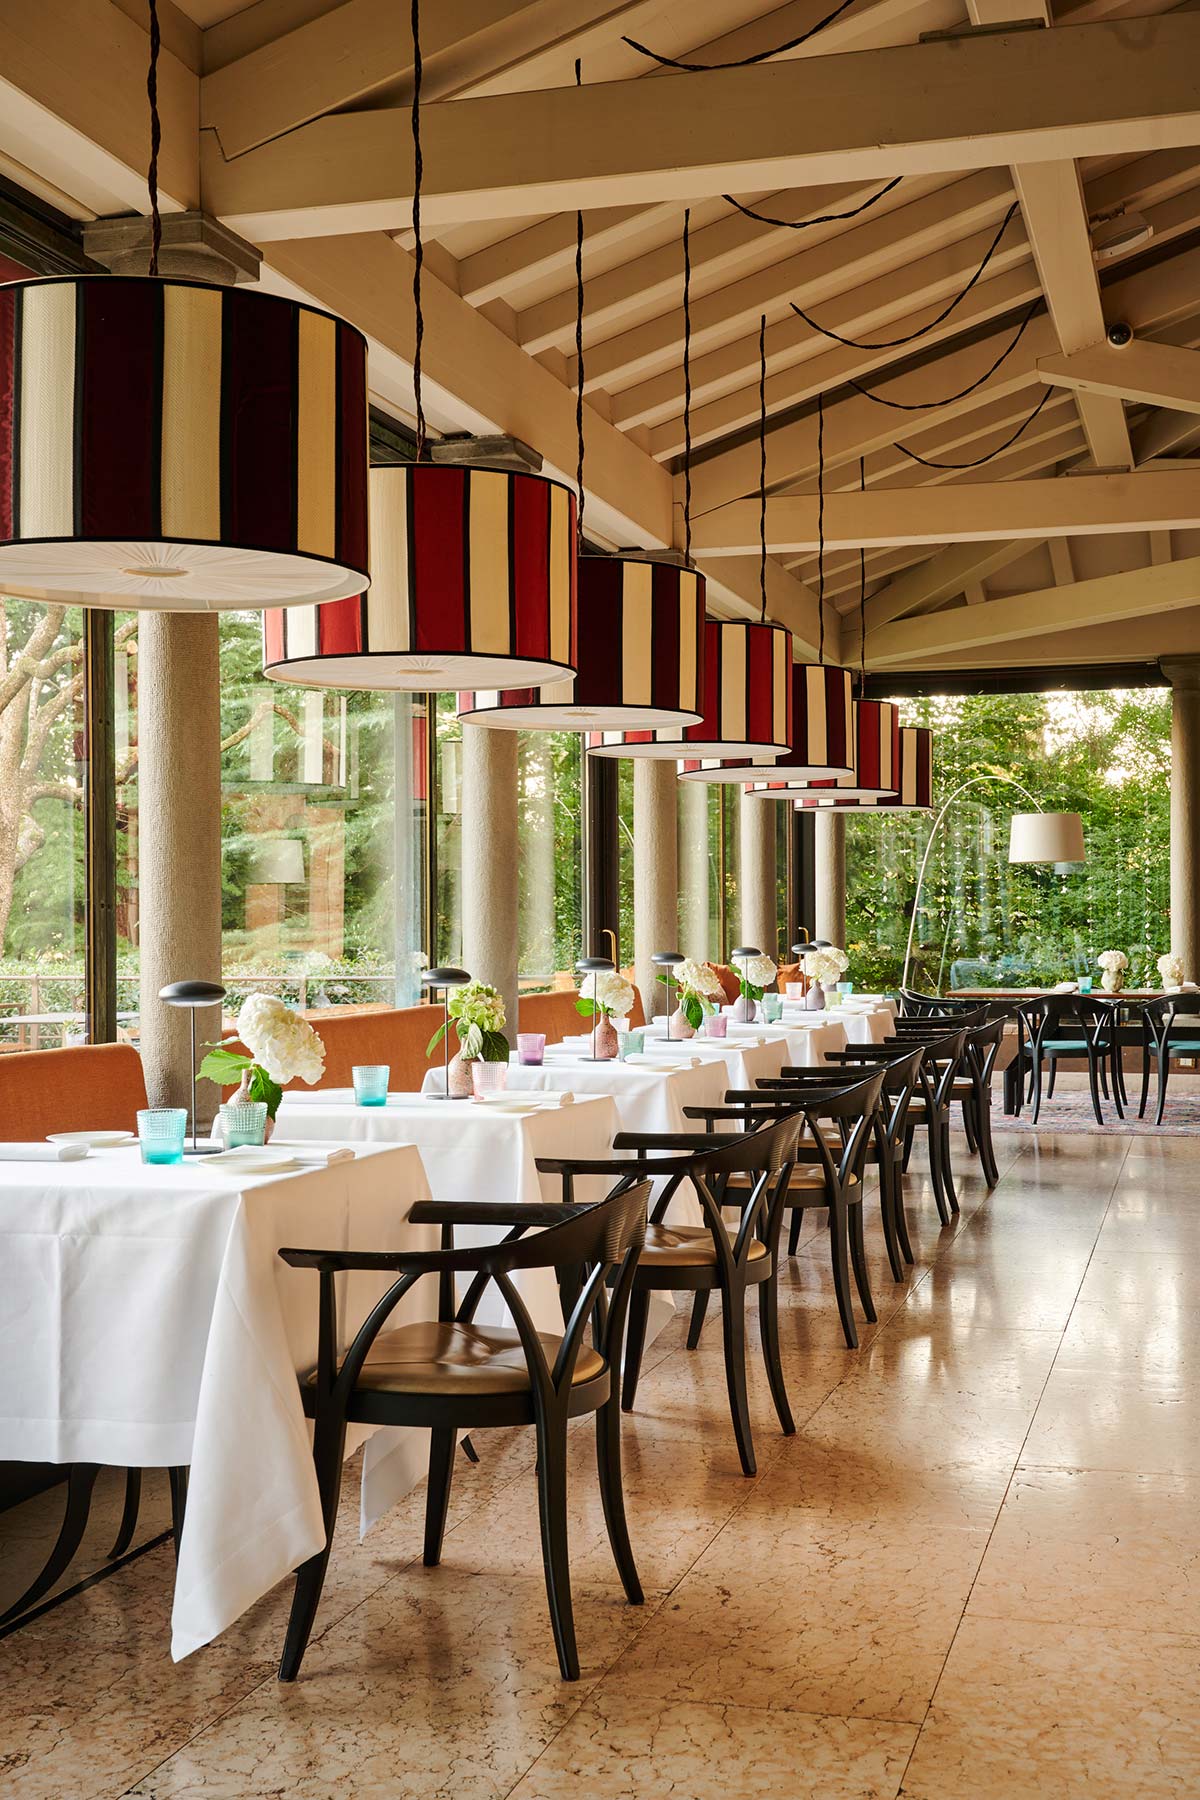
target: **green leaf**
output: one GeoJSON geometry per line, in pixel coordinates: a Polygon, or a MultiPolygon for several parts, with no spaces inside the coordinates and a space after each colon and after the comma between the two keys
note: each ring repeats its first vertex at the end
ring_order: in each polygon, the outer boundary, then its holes
{"type": "Polygon", "coordinates": [[[682,1009],[686,1020],[693,1029],[697,1029],[702,1025],[705,1014],[703,1003],[698,996],[689,994],[682,1004],[682,1009]]]}
{"type": "Polygon", "coordinates": [[[266,1102],[269,1117],[274,1121],[283,1095],[283,1088],[272,1079],[255,1063],[251,1068],[249,1087],[251,1101],[266,1102]]]}
{"type": "Polygon", "coordinates": [[[430,1039],[425,1052],[427,1060],[431,1057],[434,1050],[442,1041],[446,1034],[446,1025],[444,1020],[430,1039]]]}
{"type": "Polygon", "coordinates": [[[505,1062],[509,1061],[510,1049],[507,1039],[502,1032],[482,1032],[482,1060],[489,1063],[505,1062]]]}
{"type": "Polygon", "coordinates": [[[576,1002],[576,1009],[579,1014],[585,1017],[592,1017],[596,1009],[596,1003],[589,997],[579,997],[576,1002]]]}
{"type": "Polygon", "coordinates": [[[237,1085],[245,1071],[254,1067],[253,1058],[248,1055],[217,1047],[210,1047],[202,1061],[197,1072],[199,1078],[213,1081],[222,1086],[237,1085]]]}

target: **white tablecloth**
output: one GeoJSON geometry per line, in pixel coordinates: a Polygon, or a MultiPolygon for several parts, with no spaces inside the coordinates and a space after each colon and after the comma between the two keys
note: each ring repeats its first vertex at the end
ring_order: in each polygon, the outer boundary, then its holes
{"type": "Polygon", "coordinates": [[[882,1042],[894,1032],[894,1014],[888,1005],[849,1006],[829,1007],[820,1012],[808,1012],[797,1002],[785,1002],[781,1023],[787,1026],[806,1019],[816,1019],[841,1025],[850,1044],[867,1045],[882,1042]]]}
{"type": "Polygon", "coordinates": [[[681,1042],[666,1037],[664,1020],[657,1019],[646,1029],[646,1054],[653,1058],[698,1056],[724,1066],[726,1073],[725,1088],[739,1090],[753,1089],[760,1078],[776,1077],[790,1060],[786,1034],[774,1031],[768,1026],[748,1028],[746,1034],[730,1036],[724,1039],[711,1039],[700,1035],[681,1042]]]}
{"type": "MultiPolygon", "coordinates": [[[[0,1187],[0,1349],[7,1374],[6,1402],[0,1422],[0,1459],[155,1467],[190,1465],[189,1491],[172,1618],[172,1654],[177,1660],[204,1644],[321,1546],[324,1535],[310,1445],[295,1373],[315,1362],[318,1308],[317,1278],[280,1262],[279,1247],[380,1250],[437,1247],[436,1231],[406,1224],[408,1207],[429,1194],[416,1150],[399,1147],[288,1175],[252,1177],[203,1162],[163,1167],[142,1165],[137,1148],[99,1152],[72,1164],[5,1164],[0,1187]]],[[[371,1273],[338,1284],[342,1335],[352,1333],[389,1280],[371,1273]]],[[[396,1318],[436,1316],[436,1283],[430,1279],[407,1298],[396,1318]]],[[[385,1474],[374,1504],[390,1505],[385,1474]]]]}

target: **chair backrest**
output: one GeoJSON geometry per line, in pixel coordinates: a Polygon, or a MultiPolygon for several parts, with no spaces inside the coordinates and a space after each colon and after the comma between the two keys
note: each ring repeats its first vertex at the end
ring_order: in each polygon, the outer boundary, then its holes
{"type": "Polygon", "coordinates": [[[916,1018],[901,1017],[895,1021],[894,1033],[897,1037],[908,1036],[933,1035],[944,1032],[949,1026],[971,1028],[984,1025],[989,1021],[989,1008],[983,1004],[969,1009],[963,1008],[954,1013],[939,1016],[929,1015],[916,1018]]]}
{"type": "Polygon", "coordinates": [[[974,1010],[979,1003],[970,997],[926,995],[914,990],[900,989],[902,1016],[949,1017],[961,1012],[974,1010]]]}
{"type": "Polygon", "coordinates": [[[108,1044],[16,1053],[0,1057],[0,1141],[38,1141],[50,1132],[95,1129],[136,1131],[136,1113],[149,1105],[140,1055],[131,1044],[108,1044]]]}
{"type": "Polygon", "coordinates": [[[1051,994],[1027,1000],[1018,1009],[1019,1017],[1029,1035],[1034,1054],[1039,1054],[1046,1042],[1060,1039],[1065,1035],[1081,1038],[1097,1052],[1107,1051],[1118,1023],[1118,1009],[1110,1003],[1080,994],[1051,994]]]}
{"type": "Polygon", "coordinates": [[[966,1053],[974,1078],[982,1086],[989,1085],[997,1058],[1004,1039],[1006,1019],[1001,1015],[970,1029],[967,1036],[966,1053]]]}
{"type": "Polygon", "coordinates": [[[840,1190],[854,1178],[861,1179],[869,1135],[877,1123],[886,1069],[879,1068],[850,1086],[828,1090],[819,1096],[806,1095],[804,1118],[815,1144],[828,1181],[835,1182],[840,1190]],[[821,1126],[822,1121],[834,1121],[842,1132],[841,1155],[836,1163],[821,1126]]]}

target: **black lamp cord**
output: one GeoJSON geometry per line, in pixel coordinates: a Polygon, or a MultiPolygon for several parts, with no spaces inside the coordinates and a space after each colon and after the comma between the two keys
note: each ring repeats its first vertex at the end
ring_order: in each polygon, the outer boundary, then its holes
{"type": "Polygon", "coordinates": [[[819,632],[818,663],[824,665],[825,625],[825,502],[824,395],[820,394],[817,403],[818,437],[818,622],[819,632]]]}
{"type": "Polygon", "coordinates": [[[759,390],[760,412],[759,423],[760,471],[760,622],[765,623],[767,610],[767,471],[766,352],[765,343],[767,319],[764,313],[760,319],[759,346],[759,390]]]}
{"type": "Polygon", "coordinates": [[[162,231],[158,192],[158,162],[161,139],[161,124],[158,105],[158,64],[161,42],[157,0],[148,0],[150,53],[146,87],[150,114],[150,155],[147,173],[147,182],[151,216],[151,246],[148,272],[151,277],[157,277],[159,272],[159,255],[162,231]]]}
{"type": "Polygon", "coordinates": [[[706,72],[710,70],[750,67],[799,47],[841,16],[855,0],[841,0],[836,8],[799,36],[771,48],[742,59],[710,65],[687,62],[662,55],[627,36],[621,40],[639,54],[652,60],[661,66],[683,72],[706,72]]]}
{"type": "Polygon", "coordinates": [[[684,212],[683,241],[684,282],[683,290],[684,338],[683,361],[684,387],[684,480],[685,488],[684,509],[685,561],[690,567],[692,534],[691,515],[692,490],[691,381],[691,266],[690,243],[690,207],[684,212]]]}
{"type": "MultiPolygon", "coordinates": [[[[860,699],[865,697],[865,651],[866,629],[866,590],[865,547],[860,544],[859,551],[860,575],[860,666],[859,695],[860,699]]],[[[865,456],[860,456],[860,493],[864,493],[866,488],[865,471],[865,456]]]]}
{"type": "MultiPolygon", "coordinates": [[[[577,453],[577,541],[579,552],[583,550],[585,497],[584,488],[585,437],[584,428],[584,396],[585,374],[583,338],[584,298],[583,266],[584,212],[579,208],[576,215],[575,277],[576,281],[576,318],[575,339],[577,380],[576,403],[577,453]]],[[[575,86],[581,86],[581,60],[575,59],[575,86]]]]}
{"type": "Polygon", "coordinates": [[[425,451],[426,429],[422,385],[422,354],[424,330],[422,299],[422,282],[424,253],[421,226],[421,195],[423,176],[423,162],[420,132],[420,106],[423,68],[420,41],[420,0],[411,0],[411,23],[413,66],[413,86],[411,108],[411,125],[413,148],[413,186],[412,225],[414,236],[413,292],[415,323],[413,374],[416,417],[416,439],[414,460],[420,462],[425,451]]]}

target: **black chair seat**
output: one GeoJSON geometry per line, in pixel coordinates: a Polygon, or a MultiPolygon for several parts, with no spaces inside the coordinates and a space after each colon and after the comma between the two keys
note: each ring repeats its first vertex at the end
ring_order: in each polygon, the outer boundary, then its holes
{"type": "MultiPolygon", "coordinates": [[[[357,1389],[408,1395],[465,1396],[524,1393],[532,1390],[527,1356],[516,1329],[435,1320],[404,1325],[379,1334],[355,1383],[357,1389]]],[[[585,1344],[580,1348],[571,1377],[574,1384],[590,1381],[604,1372],[605,1361],[593,1347],[585,1344]]],[[[538,1332],[548,1363],[553,1366],[561,1345],[560,1337],[538,1332]]],[[[316,1384],[315,1368],[307,1378],[309,1385],[316,1384]]]]}

